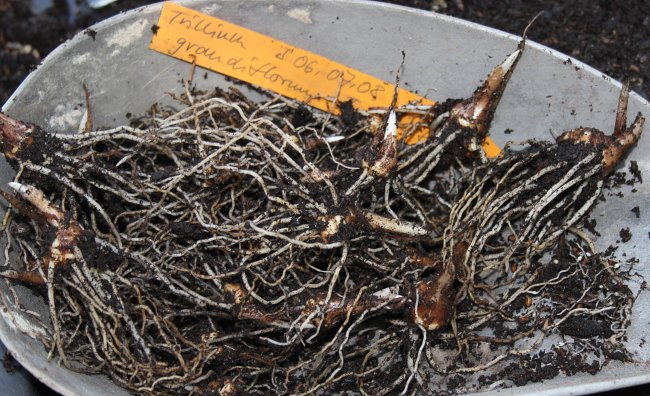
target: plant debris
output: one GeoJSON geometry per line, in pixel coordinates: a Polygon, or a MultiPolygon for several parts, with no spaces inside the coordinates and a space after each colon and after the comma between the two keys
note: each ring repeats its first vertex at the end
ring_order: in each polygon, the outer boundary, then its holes
{"type": "MultiPolygon", "coordinates": [[[[127,126],[72,134],[53,134],[0,114],[0,146],[18,175],[1,194],[12,210],[4,218],[5,262],[1,272],[10,288],[25,283],[45,296],[52,326],[43,343],[62,364],[78,372],[107,374],[119,384],[137,393],[214,394],[321,394],[351,391],[369,394],[462,392],[517,385],[581,371],[594,372],[613,359],[627,359],[622,343],[635,297],[625,283],[629,275],[596,250],[589,234],[577,227],[601,196],[604,181],[640,136],[644,121],[640,114],[627,126],[627,86],[622,90],[613,135],[585,127],[565,132],[555,143],[535,142],[507,149],[502,157],[487,160],[481,148],[494,111],[523,50],[523,41],[468,99],[444,101],[421,114],[430,131],[428,138],[410,146],[397,139],[399,119],[412,108],[391,108],[379,115],[356,112],[349,104],[339,103],[344,117],[331,116],[278,96],[256,104],[236,89],[201,92],[187,87],[177,109],[156,107],[127,126]],[[546,340],[569,338],[574,342],[545,351],[546,340]],[[548,366],[557,357],[567,365],[548,366]]],[[[18,304],[7,308],[32,315],[18,304]]]]}

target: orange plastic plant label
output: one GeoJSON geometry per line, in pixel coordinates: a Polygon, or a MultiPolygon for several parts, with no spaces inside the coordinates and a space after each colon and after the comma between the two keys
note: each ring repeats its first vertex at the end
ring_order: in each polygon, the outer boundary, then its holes
{"type": "MultiPolygon", "coordinates": [[[[313,53],[223,20],[165,1],[158,23],[158,27],[150,44],[151,49],[188,62],[194,62],[199,66],[253,84],[307,104],[318,109],[336,114],[340,111],[333,103],[351,100],[356,109],[388,108],[392,101],[395,86],[389,83],[313,53]]],[[[397,107],[409,104],[432,105],[436,103],[403,89],[398,89],[397,107]]],[[[489,138],[483,147],[490,158],[499,154],[499,149],[489,138]]],[[[410,143],[428,136],[427,132],[411,136],[410,143]]]]}

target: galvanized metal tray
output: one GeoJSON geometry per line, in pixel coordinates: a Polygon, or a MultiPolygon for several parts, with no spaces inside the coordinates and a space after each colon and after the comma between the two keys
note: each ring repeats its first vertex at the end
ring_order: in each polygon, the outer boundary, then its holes
{"type": "MultiPolygon", "coordinates": [[[[373,2],[334,0],[276,0],[272,1],[194,0],[179,3],[299,46],[389,81],[393,80],[401,61],[401,50],[407,53],[402,78],[404,86],[434,100],[468,96],[491,68],[515,48],[519,38],[490,28],[433,13],[373,2]]],[[[82,81],[92,90],[95,126],[114,126],[127,122],[126,113],[141,114],[154,102],[165,100],[167,93],[181,90],[179,80],[187,75],[189,65],[148,49],[154,25],[160,12],[160,5],[152,5],[111,18],[92,27],[93,34],[80,34],[56,49],[27,79],[3,107],[3,111],[14,117],[30,121],[56,131],[77,130],[85,111],[82,81]]],[[[508,86],[494,120],[491,135],[498,145],[512,139],[552,139],[553,135],[580,125],[612,131],[620,84],[581,62],[530,41],[523,57],[508,86]]],[[[571,377],[561,376],[541,383],[501,390],[497,394],[583,394],[650,382],[650,350],[642,346],[649,332],[650,292],[641,292],[633,310],[626,346],[633,354],[635,362],[610,364],[596,375],[580,374],[571,377]]],[[[0,313],[0,338],[21,364],[46,384],[64,395],[108,394],[123,395],[128,393],[102,376],[91,376],[74,373],[47,359],[47,353],[40,342],[26,334],[39,335],[41,327],[8,310],[12,303],[5,294],[0,313]]],[[[636,257],[642,261],[635,269],[648,279],[650,268],[645,261],[649,254],[650,211],[646,210],[650,197],[650,188],[642,184],[622,189],[625,199],[609,199],[598,204],[591,215],[598,220],[598,246],[602,249],[617,241],[620,228],[629,227],[633,238],[618,248],[620,258],[636,257]],[[630,210],[636,206],[642,209],[638,218],[630,210]]],[[[626,161],[636,160],[643,174],[650,174],[650,160],[645,155],[650,149],[650,138],[647,131],[626,161]]],[[[27,307],[47,317],[44,301],[26,288],[20,288],[20,298],[27,307]]],[[[650,117],[650,104],[636,94],[631,94],[629,115],[640,111],[650,117]]],[[[221,75],[208,72],[204,78],[196,79],[201,86],[229,86],[221,75]]],[[[12,177],[11,168],[0,159],[0,185],[5,185],[12,177]]],[[[639,284],[629,284],[633,291],[639,290],[639,284]]]]}

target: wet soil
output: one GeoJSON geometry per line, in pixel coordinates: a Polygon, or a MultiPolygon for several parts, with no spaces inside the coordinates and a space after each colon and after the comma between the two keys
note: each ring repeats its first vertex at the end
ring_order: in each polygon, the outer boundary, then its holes
{"type": "Polygon", "coordinates": [[[436,11],[520,35],[528,23],[537,13],[541,14],[529,31],[528,38],[576,58],[618,80],[630,79],[631,89],[648,99],[650,95],[650,15],[646,10],[650,9],[650,0],[581,0],[569,2],[542,0],[514,0],[492,1],[470,0],[388,0],[388,2],[436,11]]]}
{"type": "Polygon", "coordinates": [[[20,370],[21,366],[9,352],[7,351],[2,358],[2,364],[4,369],[8,373],[14,373],[20,370]]]}

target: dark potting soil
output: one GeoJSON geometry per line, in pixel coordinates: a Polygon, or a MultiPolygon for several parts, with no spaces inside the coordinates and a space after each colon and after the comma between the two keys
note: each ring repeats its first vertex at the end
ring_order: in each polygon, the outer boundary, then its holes
{"type": "Polygon", "coordinates": [[[5,371],[6,369],[7,373],[14,373],[20,370],[22,366],[18,363],[10,352],[6,351],[3,356],[2,359],[2,364],[5,371]]]}
{"type": "Polygon", "coordinates": [[[536,14],[541,12],[540,16],[529,30],[528,35],[530,39],[576,58],[618,80],[629,79],[632,89],[646,98],[650,97],[650,15],[647,11],[650,7],[650,0],[599,0],[595,1],[579,0],[570,2],[541,0],[512,0],[492,1],[470,0],[387,0],[387,2],[431,10],[468,20],[518,35],[522,33],[526,25],[536,14]]]}

